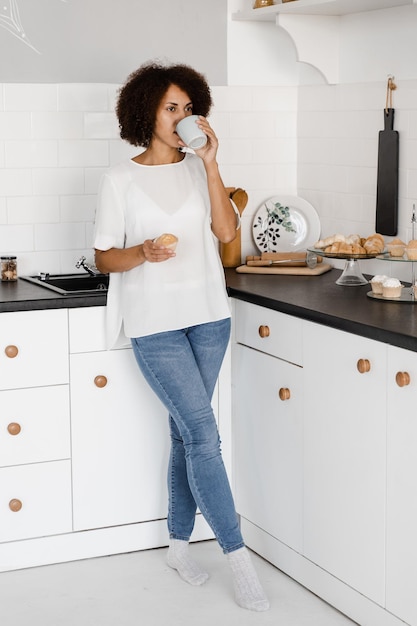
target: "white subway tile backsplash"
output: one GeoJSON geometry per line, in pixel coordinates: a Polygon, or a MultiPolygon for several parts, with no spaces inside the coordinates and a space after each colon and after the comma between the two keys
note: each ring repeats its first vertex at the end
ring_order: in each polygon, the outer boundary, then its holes
{"type": "Polygon", "coordinates": [[[8,224],[30,224],[60,222],[59,203],[58,196],[22,196],[20,197],[9,197],[7,200],[8,224]]]}
{"type": "Polygon", "coordinates": [[[4,145],[5,153],[5,163],[6,167],[14,168],[21,167],[56,167],[58,164],[58,144],[55,140],[39,141],[32,141],[6,141],[4,145]]]}
{"type": "Polygon", "coordinates": [[[107,168],[87,168],[85,171],[85,193],[92,194],[96,195],[98,191],[101,179],[103,175],[107,168]]]}
{"type": "Polygon", "coordinates": [[[291,111],[294,115],[297,109],[298,91],[296,87],[264,87],[258,86],[252,90],[253,94],[252,111],[264,113],[264,111],[283,112],[291,111]]]}
{"type": "Polygon", "coordinates": [[[119,131],[118,122],[116,116],[113,112],[93,112],[84,114],[84,139],[105,139],[107,140],[111,138],[115,139],[119,139],[119,131]]]}
{"type": "Polygon", "coordinates": [[[68,223],[50,224],[36,224],[34,228],[35,236],[35,249],[40,251],[57,250],[55,251],[68,250],[75,250],[85,247],[85,227],[83,223],[68,223]]]}
{"type": "Polygon", "coordinates": [[[0,197],[0,224],[7,224],[7,209],[6,198],[4,197],[0,197]]]}
{"type": "Polygon", "coordinates": [[[58,111],[77,111],[81,112],[90,111],[107,111],[109,106],[109,93],[107,84],[60,84],[58,87],[58,111]]]}
{"type": "Polygon", "coordinates": [[[272,112],[265,112],[256,114],[251,112],[237,112],[230,118],[230,135],[234,138],[250,138],[252,139],[261,137],[265,138],[274,136],[275,130],[275,114],[272,112]]]}
{"type": "Polygon", "coordinates": [[[223,139],[220,144],[218,154],[218,159],[222,168],[226,164],[236,164],[240,163],[244,164],[253,162],[253,142],[247,139],[223,139]]]}
{"type": "Polygon", "coordinates": [[[26,196],[31,195],[33,191],[32,184],[31,169],[4,168],[0,170],[0,194],[5,197],[10,196],[26,196]]]}
{"type": "Polygon", "coordinates": [[[109,140],[109,165],[112,166],[117,164],[125,160],[130,159],[139,154],[143,151],[143,148],[136,147],[131,145],[125,141],[119,140],[109,140]]]}
{"type": "Polygon", "coordinates": [[[226,87],[212,87],[211,90],[213,102],[213,111],[234,111],[238,112],[243,111],[251,112],[253,109],[253,90],[247,86],[230,86],[226,87]]]}
{"type": "Polygon", "coordinates": [[[82,112],[34,112],[32,115],[32,139],[83,139],[84,117],[82,112]]]}
{"type": "Polygon", "coordinates": [[[60,200],[60,221],[65,222],[93,222],[95,216],[96,202],[96,194],[90,195],[61,196],[60,200]]]}
{"type": "Polygon", "coordinates": [[[101,166],[105,167],[109,165],[108,143],[103,140],[79,140],[63,140],[59,142],[59,154],[58,161],[60,167],[88,167],[101,166]]]}
{"type": "Polygon", "coordinates": [[[31,137],[31,115],[27,112],[0,112],[0,136],[2,140],[25,140],[31,137]]]}
{"type": "Polygon", "coordinates": [[[51,84],[6,84],[4,87],[4,109],[7,111],[56,111],[58,102],[57,97],[57,85],[51,84]]]}
{"type": "Polygon", "coordinates": [[[1,254],[17,254],[17,251],[32,251],[34,248],[33,225],[2,225],[0,228],[0,248],[1,254]]]}
{"type": "MultiPolygon", "coordinates": [[[[242,256],[256,253],[251,231],[253,215],[264,200],[279,193],[299,195],[310,201],[319,213],[324,234],[358,232],[365,235],[374,229],[375,217],[378,134],[384,125],[385,81],[377,83],[335,85],[315,84],[300,86],[233,86],[212,88],[214,105],[210,119],[220,143],[218,155],[221,172],[226,185],[244,187],[250,196],[242,221],[242,256]]],[[[93,223],[100,180],[106,169],[143,151],[119,139],[117,119],[114,110],[120,85],[85,84],[67,85],[16,85],[0,85],[0,249],[20,255],[19,272],[23,265],[31,271],[73,271],[74,263],[83,252],[91,253],[93,223]]],[[[399,231],[404,239],[408,236],[412,203],[417,201],[417,80],[403,81],[393,96],[396,111],[394,128],[400,131],[399,231]]]]}
{"type": "Polygon", "coordinates": [[[84,181],[84,172],[83,168],[53,168],[35,169],[32,171],[33,181],[33,193],[36,195],[60,195],[83,194],[85,190],[84,181]]]}
{"type": "Polygon", "coordinates": [[[258,139],[252,140],[253,150],[253,155],[252,159],[254,163],[277,163],[281,164],[286,163],[296,164],[297,147],[295,139],[278,137],[280,138],[274,138],[258,139]]]}

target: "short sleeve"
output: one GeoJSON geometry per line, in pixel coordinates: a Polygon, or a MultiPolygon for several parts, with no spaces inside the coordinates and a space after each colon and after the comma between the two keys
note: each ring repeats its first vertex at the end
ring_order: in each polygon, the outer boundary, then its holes
{"type": "Polygon", "coordinates": [[[107,250],[111,248],[123,248],[125,245],[125,219],[121,199],[121,194],[112,178],[109,174],[105,174],[102,178],[99,189],[98,196],[98,202],[95,221],[94,236],[94,248],[101,250],[107,250]]]}

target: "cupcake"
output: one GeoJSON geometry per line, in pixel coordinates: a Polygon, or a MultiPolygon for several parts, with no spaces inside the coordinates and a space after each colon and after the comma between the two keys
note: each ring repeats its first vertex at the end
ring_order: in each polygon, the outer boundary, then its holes
{"type": "Polygon", "coordinates": [[[402,257],[404,254],[406,245],[401,239],[397,238],[394,238],[388,245],[387,243],[387,248],[391,257],[402,257]]]}
{"type": "Polygon", "coordinates": [[[377,295],[382,295],[382,286],[384,281],[388,279],[388,277],[384,275],[376,275],[371,279],[370,283],[372,288],[372,292],[377,295]]]}
{"type": "Polygon", "coordinates": [[[411,240],[406,248],[406,251],[408,259],[413,260],[417,260],[417,240],[411,240]]]}
{"type": "Polygon", "coordinates": [[[383,297],[390,298],[397,298],[401,296],[401,291],[403,287],[402,283],[396,278],[387,278],[382,285],[382,293],[383,297]]]}

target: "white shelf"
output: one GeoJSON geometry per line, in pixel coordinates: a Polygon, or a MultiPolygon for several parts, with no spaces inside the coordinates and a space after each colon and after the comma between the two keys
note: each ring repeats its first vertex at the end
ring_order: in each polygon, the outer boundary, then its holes
{"type": "Polygon", "coordinates": [[[369,11],[412,5],[417,3],[417,0],[295,0],[291,2],[282,3],[277,1],[273,6],[236,12],[232,16],[232,20],[255,21],[276,21],[276,17],[280,14],[311,15],[338,16],[369,11]]]}
{"type": "Polygon", "coordinates": [[[266,7],[241,11],[232,14],[232,20],[241,21],[266,22],[273,22],[287,31],[293,40],[296,48],[298,61],[310,64],[318,68],[329,84],[339,83],[339,36],[341,19],[346,15],[351,14],[405,6],[417,5],[417,0],[297,0],[283,3],[277,0],[275,5],[266,7]],[[319,47],[315,42],[320,42],[319,47]]]}

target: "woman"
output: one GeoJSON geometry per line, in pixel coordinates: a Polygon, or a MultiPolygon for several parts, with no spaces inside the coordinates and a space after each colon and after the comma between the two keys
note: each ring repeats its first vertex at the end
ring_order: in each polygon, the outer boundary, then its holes
{"type": "Polygon", "coordinates": [[[216,159],[218,140],[206,118],[212,104],[209,86],[203,76],[188,66],[148,63],[130,75],[120,92],[116,110],[122,139],[145,149],[134,158],[111,169],[103,178],[100,191],[95,234],[96,264],[100,271],[111,274],[108,302],[108,322],[114,336],[121,328],[131,341],[136,359],[145,378],[169,411],[171,450],[168,476],[169,490],[168,526],[170,537],[167,563],[192,585],[204,584],[208,576],[191,557],[188,544],[193,528],[197,506],[210,525],[231,567],[237,603],[244,608],[261,611],[269,606],[241,536],[232,496],[222,459],[218,432],[211,404],[211,399],[230,334],[230,314],[216,239],[225,242],[234,240],[237,218],[220,176],[216,159]],[[194,154],[182,151],[185,146],[175,131],[178,121],[194,113],[199,114],[198,125],[207,136],[207,144],[194,154]],[[172,233],[179,239],[176,251],[154,242],[164,232],[172,233]]]}

